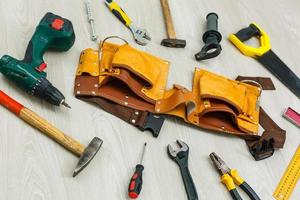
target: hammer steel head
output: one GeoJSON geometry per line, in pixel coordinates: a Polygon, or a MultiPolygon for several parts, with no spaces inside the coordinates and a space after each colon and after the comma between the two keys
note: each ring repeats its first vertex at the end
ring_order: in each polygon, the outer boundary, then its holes
{"type": "Polygon", "coordinates": [[[180,148],[176,150],[174,150],[174,149],[169,143],[168,148],[168,155],[172,158],[174,158],[178,156],[176,155],[180,152],[187,152],[189,149],[188,145],[182,141],[178,140],[176,141],[178,145],[180,148]]]}
{"type": "Polygon", "coordinates": [[[161,41],[161,45],[163,46],[175,48],[184,48],[186,45],[186,41],[181,39],[176,39],[166,38],[168,39],[164,39],[161,41]]]}
{"type": "Polygon", "coordinates": [[[74,171],[73,176],[74,177],[80,173],[91,161],[97,153],[99,150],[103,142],[100,138],[96,137],[93,138],[93,139],[85,149],[83,153],[80,157],[77,165],[74,171]]]}

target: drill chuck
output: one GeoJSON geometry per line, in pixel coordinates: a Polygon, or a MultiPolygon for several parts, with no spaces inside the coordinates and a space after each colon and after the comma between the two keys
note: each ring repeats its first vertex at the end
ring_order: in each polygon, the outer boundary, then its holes
{"type": "Polygon", "coordinates": [[[31,92],[31,94],[40,98],[41,98],[54,105],[59,106],[62,104],[65,104],[65,98],[63,94],[56,88],[46,79],[44,78],[40,78],[42,79],[39,79],[31,92]]]}

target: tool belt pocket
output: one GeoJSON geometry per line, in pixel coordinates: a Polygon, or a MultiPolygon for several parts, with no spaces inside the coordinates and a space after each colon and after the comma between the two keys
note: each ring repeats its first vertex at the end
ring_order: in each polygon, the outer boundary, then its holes
{"type": "Polygon", "coordinates": [[[79,63],[76,74],[78,76],[88,75],[96,77],[97,75],[98,77],[100,73],[99,69],[98,56],[98,51],[94,50],[89,48],[81,52],[79,63]]]}
{"type": "Polygon", "coordinates": [[[200,103],[199,124],[214,126],[221,131],[234,133],[243,132],[252,134],[258,132],[259,111],[257,108],[257,103],[260,93],[259,88],[242,82],[231,80],[204,70],[196,71],[195,76],[199,76],[199,90],[199,94],[195,94],[200,98],[200,103]]]}
{"type": "MultiPolygon", "coordinates": [[[[100,45],[100,52],[90,49],[85,50],[81,55],[77,73],[77,80],[83,79],[85,73],[98,79],[98,83],[94,78],[93,84],[99,88],[93,88],[94,93],[98,96],[102,97],[114,102],[131,108],[153,112],[156,100],[162,98],[164,94],[167,80],[169,66],[168,62],[144,52],[135,49],[128,44],[118,45],[103,41],[100,45]]],[[[75,90],[75,94],[80,95],[84,93],[80,92],[79,94],[75,90]]],[[[93,80],[90,76],[89,80],[93,80]]]]}

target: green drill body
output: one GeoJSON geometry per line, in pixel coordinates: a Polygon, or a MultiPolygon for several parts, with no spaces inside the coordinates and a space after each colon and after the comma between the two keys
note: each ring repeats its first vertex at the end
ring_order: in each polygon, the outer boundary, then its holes
{"type": "Polygon", "coordinates": [[[43,71],[46,67],[43,58],[44,53],[48,50],[61,51],[67,51],[72,47],[75,41],[75,35],[72,24],[70,21],[61,17],[48,12],[40,22],[28,45],[25,56],[23,60],[18,60],[8,55],[4,55],[0,60],[0,72],[6,76],[10,80],[26,91],[35,96],[37,96],[47,101],[52,104],[59,106],[65,99],[61,92],[54,87],[52,85],[46,78],[47,74],[43,71]]]}

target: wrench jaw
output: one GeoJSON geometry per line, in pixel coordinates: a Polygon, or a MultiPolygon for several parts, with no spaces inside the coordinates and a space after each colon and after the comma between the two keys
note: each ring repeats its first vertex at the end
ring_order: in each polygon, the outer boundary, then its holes
{"type": "Polygon", "coordinates": [[[145,29],[140,29],[136,27],[132,22],[129,26],[128,26],[132,33],[135,40],[137,44],[144,46],[147,45],[148,41],[152,40],[151,39],[151,38],[148,33],[145,29]]]}
{"type": "Polygon", "coordinates": [[[183,152],[184,153],[188,153],[189,149],[188,145],[182,141],[178,140],[176,142],[180,148],[176,150],[172,147],[173,146],[169,144],[168,147],[168,154],[173,160],[177,158],[179,153],[183,152]]]}

